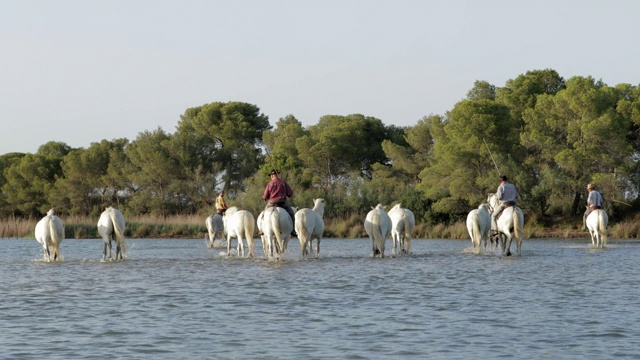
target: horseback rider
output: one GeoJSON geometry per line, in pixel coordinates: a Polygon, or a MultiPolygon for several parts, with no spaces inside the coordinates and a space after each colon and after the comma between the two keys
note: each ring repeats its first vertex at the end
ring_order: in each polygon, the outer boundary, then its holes
{"type": "Polygon", "coordinates": [[[515,206],[516,204],[515,200],[518,196],[518,192],[513,184],[508,182],[508,177],[502,174],[499,178],[500,184],[496,192],[496,197],[499,201],[499,205],[494,209],[491,215],[492,219],[492,229],[497,229],[497,224],[496,219],[504,209],[509,206],[515,206]]]}
{"type": "Polygon", "coordinates": [[[224,199],[224,191],[221,191],[215,201],[216,211],[218,214],[223,215],[227,209],[227,206],[224,199]]]}
{"type": "Polygon", "coordinates": [[[583,225],[582,230],[585,231],[587,230],[586,224],[586,220],[589,214],[593,211],[597,209],[602,209],[603,202],[603,198],[600,192],[595,189],[595,184],[588,184],[587,189],[589,193],[588,195],[586,209],[583,216],[583,225]]]}
{"type": "MultiPolygon", "coordinates": [[[[295,223],[295,215],[291,207],[287,201],[287,197],[291,197],[293,195],[293,191],[286,182],[279,178],[279,172],[274,169],[269,174],[271,178],[265,189],[262,197],[266,202],[265,210],[271,207],[281,207],[287,211],[291,218],[293,223],[295,223]]],[[[294,229],[290,235],[294,237],[298,237],[294,229]]]]}

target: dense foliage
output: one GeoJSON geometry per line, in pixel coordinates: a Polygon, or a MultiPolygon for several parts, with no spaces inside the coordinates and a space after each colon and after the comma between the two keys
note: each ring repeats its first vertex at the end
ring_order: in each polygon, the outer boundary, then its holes
{"type": "Polygon", "coordinates": [[[365,213],[377,203],[390,204],[398,202],[413,210],[420,222],[431,224],[457,221],[486,199],[488,193],[495,191],[499,174],[507,174],[520,190],[520,201],[529,221],[540,221],[554,217],[575,218],[583,207],[587,183],[596,183],[607,200],[606,207],[613,218],[638,209],[640,184],[640,88],[626,83],[611,87],[590,77],[575,77],[565,80],[555,70],[528,71],[500,87],[478,80],[465,98],[444,115],[428,115],[409,128],[386,125],[379,119],[359,114],[322,116],[315,125],[305,127],[292,115],[279,119],[273,127],[257,106],[241,102],[213,103],[186,109],[173,134],[159,129],[140,133],[136,139],[101,140],[85,148],[72,149],[64,143],[50,142],[42,145],[35,154],[10,153],[0,156],[0,216],[39,217],[53,206],[60,214],[97,216],[105,206],[114,205],[130,215],[206,214],[211,212],[216,192],[225,189],[229,203],[258,213],[264,205],[261,198],[269,169],[278,168],[295,193],[292,205],[299,207],[310,207],[315,196],[327,199],[327,216],[336,218],[365,213]]]}

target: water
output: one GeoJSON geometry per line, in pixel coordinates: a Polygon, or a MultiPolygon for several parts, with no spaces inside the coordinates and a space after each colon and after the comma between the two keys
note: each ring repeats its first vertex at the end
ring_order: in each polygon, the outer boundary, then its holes
{"type": "Polygon", "coordinates": [[[638,358],[640,354],[640,312],[637,304],[640,297],[640,242],[611,240],[606,250],[591,249],[587,240],[525,240],[521,257],[503,258],[496,251],[477,255],[469,251],[470,240],[413,240],[411,256],[380,259],[369,258],[370,244],[368,240],[323,239],[320,259],[300,260],[298,241],[291,242],[283,262],[220,256],[221,249],[208,249],[204,240],[128,239],[129,258],[122,262],[101,262],[101,240],[66,240],[61,244],[62,263],[43,263],[41,249],[35,240],[0,239],[0,359],[30,359],[147,358],[158,359],[470,359],[577,359],[638,358]]]}

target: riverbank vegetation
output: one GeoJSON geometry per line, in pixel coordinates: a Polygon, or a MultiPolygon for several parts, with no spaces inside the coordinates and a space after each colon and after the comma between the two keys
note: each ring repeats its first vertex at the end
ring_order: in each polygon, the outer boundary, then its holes
{"type": "MultiPolygon", "coordinates": [[[[146,215],[127,219],[126,238],[183,238],[194,239],[207,237],[207,230],[204,224],[204,218],[192,215],[184,216],[171,216],[164,219],[156,216],[146,215]]],[[[354,215],[344,218],[327,220],[324,236],[328,238],[340,238],[349,239],[366,237],[362,220],[359,215],[354,215]]],[[[467,239],[469,235],[464,221],[459,221],[451,225],[437,224],[431,227],[419,223],[415,230],[414,238],[421,239],[467,239]]],[[[581,238],[588,237],[588,233],[581,231],[575,227],[562,224],[550,228],[529,222],[525,227],[525,238],[581,238]]],[[[74,216],[62,219],[65,225],[65,239],[94,239],[99,238],[94,218],[74,216]]],[[[34,228],[39,219],[11,218],[0,219],[0,238],[34,238],[34,228]]],[[[619,222],[609,228],[609,237],[624,239],[640,238],[640,217],[619,222]]]]}
{"type": "Polygon", "coordinates": [[[362,225],[367,212],[378,203],[390,206],[398,202],[415,212],[418,238],[467,238],[464,222],[467,213],[481,203],[498,187],[498,176],[505,173],[520,191],[518,202],[525,212],[527,236],[534,237],[587,236],[579,230],[589,183],[594,183],[604,196],[612,237],[638,237],[637,221],[640,208],[640,88],[629,84],[610,86],[588,76],[565,79],[552,69],[529,71],[499,86],[477,80],[464,98],[445,114],[428,114],[412,126],[387,125],[375,117],[359,114],[322,116],[315,125],[305,126],[292,114],[272,124],[256,105],[239,102],[214,102],[185,110],[172,134],[160,128],[139,133],[136,139],[98,139],[87,148],[73,148],[56,140],[41,145],[36,154],[10,153],[0,156],[0,237],[26,236],[50,207],[65,221],[69,238],[95,237],[95,222],[106,206],[116,206],[126,215],[130,237],[204,237],[204,218],[213,212],[216,193],[224,189],[229,205],[249,210],[256,216],[265,207],[261,197],[270,170],[275,167],[295,191],[290,204],[299,208],[312,206],[314,197],[326,199],[327,236],[349,238],[363,236],[362,225]]]}

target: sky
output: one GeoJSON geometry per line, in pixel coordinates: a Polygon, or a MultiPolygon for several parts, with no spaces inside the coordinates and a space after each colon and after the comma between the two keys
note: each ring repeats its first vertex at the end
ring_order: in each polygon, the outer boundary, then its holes
{"type": "Polygon", "coordinates": [[[63,142],[74,148],[88,148],[91,143],[122,138],[133,141],[142,132],[160,129],[173,134],[184,110],[214,102],[240,101],[256,105],[274,127],[279,119],[292,114],[306,127],[315,125],[323,115],[360,114],[380,119],[385,125],[412,126],[425,116],[446,113],[468,93],[478,79],[499,87],[530,70],[554,69],[566,80],[574,76],[590,76],[611,86],[623,83],[640,85],[640,48],[637,44],[640,1],[632,0],[382,0],[172,0],[0,0],[0,155],[12,152],[37,153],[38,147],[50,141],[63,142]]]}

